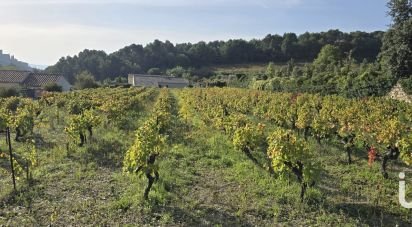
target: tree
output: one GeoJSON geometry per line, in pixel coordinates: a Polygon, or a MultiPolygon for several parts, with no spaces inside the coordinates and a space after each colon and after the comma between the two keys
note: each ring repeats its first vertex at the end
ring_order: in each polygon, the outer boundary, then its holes
{"type": "Polygon", "coordinates": [[[91,73],[87,71],[84,71],[82,72],[76,76],[75,88],[78,89],[94,88],[98,87],[98,85],[95,81],[94,77],[91,73]]]}
{"type": "Polygon", "coordinates": [[[168,69],[166,72],[167,75],[175,77],[183,77],[183,76],[186,72],[186,71],[183,67],[179,66],[177,66],[171,69],[168,69]]]}
{"type": "Polygon", "coordinates": [[[339,48],[335,46],[328,44],[327,43],[321,50],[317,57],[314,61],[313,64],[317,66],[324,66],[338,63],[341,59],[341,54],[339,48]]]}
{"type": "Polygon", "coordinates": [[[162,73],[160,68],[151,68],[146,72],[150,75],[158,75],[162,73]]]}
{"type": "Polygon", "coordinates": [[[275,67],[273,62],[270,62],[267,67],[266,69],[266,73],[265,74],[270,78],[274,76],[275,72],[275,67]]]}
{"type": "Polygon", "coordinates": [[[230,40],[228,41],[220,48],[222,57],[223,57],[225,63],[233,64],[234,63],[244,63],[253,61],[253,60],[252,56],[255,49],[255,47],[251,44],[242,39],[238,39],[236,40],[230,40]]]}
{"type": "MultiPolygon", "coordinates": [[[[84,71],[90,72],[98,82],[108,78],[112,79],[116,76],[125,76],[130,73],[142,73],[156,67],[162,71],[179,66],[186,68],[196,67],[198,70],[210,65],[249,63],[285,62],[293,58],[294,60],[312,62],[322,47],[328,44],[337,46],[342,54],[352,52],[355,60],[360,61],[365,58],[372,62],[381,48],[383,32],[378,31],[370,33],[362,32],[345,33],[338,30],[330,30],[326,32],[311,33],[307,32],[298,37],[293,33],[287,33],[282,36],[278,35],[268,35],[262,39],[255,39],[248,41],[241,39],[230,40],[226,41],[200,42],[194,44],[184,43],[175,45],[168,41],[164,42],[157,40],[145,46],[134,44],[125,47],[111,54],[107,54],[103,51],[91,50],[83,50],[78,55],[61,58],[56,64],[47,68],[46,72],[62,74],[70,83],[75,83],[75,76],[84,71]]],[[[202,76],[210,76],[210,74],[204,75],[196,72],[195,75],[202,76]]]]}
{"type": "Polygon", "coordinates": [[[295,33],[285,33],[283,37],[283,41],[281,47],[281,49],[284,55],[288,57],[288,59],[294,56],[295,53],[297,53],[296,49],[297,45],[297,37],[295,33]]]}
{"type": "Polygon", "coordinates": [[[400,80],[400,85],[401,83],[402,87],[407,94],[411,95],[412,93],[412,77],[408,77],[410,78],[400,80]]]}
{"type": "Polygon", "coordinates": [[[191,58],[192,65],[197,66],[207,65],[212,63],[217,57],[217,53],[215,49],[203,42],[199,42],[191,47],[188,51],[188,54],[191,58]]]}
{"type": "Polygon", "coordinates": [[[383,40],[383,45],[381,51],[380,58],[381,62],[393,77],[398,78],[404,78],[412,75],[412,26],[412,0],[390,0],[388,4],[389,10],[388,14],[392,17],[393,23],[389,29],[385,34],[383,40]]]}
{"type": "Polygon", "coordinates": [[[392,18],[395,24],[401,24],[406,21],[409,20],[412,14],[412,1],[410,0],[390,0],[387,5],[389,9],[388,16],[389,14],[392,18]]]}

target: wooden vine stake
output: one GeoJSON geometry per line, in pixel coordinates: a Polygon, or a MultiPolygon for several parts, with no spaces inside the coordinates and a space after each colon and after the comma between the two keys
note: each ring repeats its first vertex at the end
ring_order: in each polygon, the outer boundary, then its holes
{"type": "Polygon", "coordinates": [[[8,143],[10,159],[11,170],[12,174],[12,179],[13,183],[14,191],[16,191],[16,184],[14,168],[13,157],[11,142],[10,137],[10,129],[8,126],[6,130],[6,135],[8,143]]]}

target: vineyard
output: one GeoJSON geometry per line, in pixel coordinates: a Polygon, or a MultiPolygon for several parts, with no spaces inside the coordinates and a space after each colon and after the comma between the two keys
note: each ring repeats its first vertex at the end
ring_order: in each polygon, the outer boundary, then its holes
{"type": "MultiPolygon", "coordinates": [[[[63,93],[50,93],[37,100],[12,97],[0,101],[0,226],[88,225],[174,225],[271,226],[275,225],[354,226],[412,226],[411,211],[400,206],[398,199],[399,172],[405,171],[407,184],[412,185],[412,133],[412,106],[408,103],[377,97],[349,99],[338,96],[322,96],[314,94],[279,93],[255,90],[230,88],[196,88],[179,90],[138,88],[101,88],[63,93]]],[[[409,186],[406,195],[412,199],[412,191],[409,186]]]]}

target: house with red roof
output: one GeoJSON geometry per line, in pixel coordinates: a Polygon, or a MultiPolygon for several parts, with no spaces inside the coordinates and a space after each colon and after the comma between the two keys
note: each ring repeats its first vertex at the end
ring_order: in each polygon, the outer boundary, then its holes
{"type": "Polygon", "coordinates": [[[37,73],[28,71],[6,70],[0,70],[0,88],[18,88],[29,93],[28,97],[29,96],[35,97],[39,97],[44,90],[44,87],[47,85],[56,84],[62,88],[62,91],[67,91],[71,90],[72,85],[61,75],[57,74],[37,73]]]}

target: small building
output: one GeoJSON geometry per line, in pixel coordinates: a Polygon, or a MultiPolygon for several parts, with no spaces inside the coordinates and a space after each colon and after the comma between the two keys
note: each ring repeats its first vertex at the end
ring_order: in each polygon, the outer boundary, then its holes
{"type": "Polygon", "coordinates": [[[39,97],[44,90],[44,86],[51,84],[56,84],[62,87],[62,91],[69,91],[72,86],[62,75],[57,74],[35,73],[28,71],[3,70],[2,70],[0,70],[0,87],[7,88],[19,88],[31,94],[29,96],[35,97],[39,97]]]}
{"type": "Polygon", "coordinates": [[[129,74],[128,77],[128,83],[132,85],[132,86],[143,87],[156,87],[181,88],[188,87],[189,85],[189,81],[183,78],[172,77],[168,76],[158,75],[153,75],[133,74],[129,74]]]}

